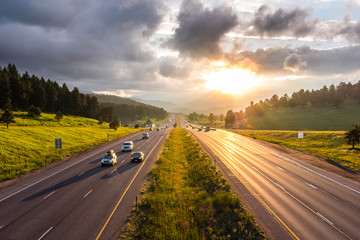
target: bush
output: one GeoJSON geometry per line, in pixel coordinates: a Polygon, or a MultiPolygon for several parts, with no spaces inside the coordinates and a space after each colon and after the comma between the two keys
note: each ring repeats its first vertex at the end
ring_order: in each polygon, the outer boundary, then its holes
{"type": "Polygon", "coordinates": [[[31,105],[28,111],[28,116],[33,117],[40,117],[41,115],[41,109],[39,107],[35,107],[32,105],[31,105]]]}
{"type": "Polygon", "coordinates": [[[117,129],[120,125],[119,121],[117,120],[113,120],[113,121],[109,123],[109,127],[112,129],[117,130],[117,129]]]}

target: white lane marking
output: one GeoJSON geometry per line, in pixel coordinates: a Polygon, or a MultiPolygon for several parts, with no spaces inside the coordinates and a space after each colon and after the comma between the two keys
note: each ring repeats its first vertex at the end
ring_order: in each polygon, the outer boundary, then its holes
{"type": "MultiPolygon", "coordinates": [[[[279,155],[283,158],[281,159],[285,158],[290,162],[291,162],[309,171],[334,183],[346,188],[351,191],[356,192],[354,193],[360,194],[360,191],[357,190],[339,182],[316,171],[309,168],[301,164],[290,157],[283,154],[275,151],[269,148],[257,143],[253,141],[250,141],[253,143],[259,146],[260,147],[265,148],[267,152],[271,152],[275,154],[275,155],[279,155]]],[[[248,147],[243,146],[245,148],[249,150],[253,149],[248,147]]],[[[237,138],[239,134],[235,134],[235,135],[237,138]]],[[[221,131],[222,130],[218,131],[221,132],[221,131]]],[[[227,131],[222,131],[225,132],[227,131]]],[[[229,133],[228,131],[227,133],[229,133]]]]}
{"type": "Polygon", "coordinates": [[[329,220],[321,214],[318,212],[315,213],[322,219],[331,225],[334,225],[334,223],[329,220]]]}
{"type": "Polygon", "coordinates": [[[124,161],[123,159],[121,163],[124,163],[125,162],[125,158],[124,161]]]}
{"type": "Polygon", "coordinates": [[[43,198],[44,199],[46,199],[55,193],[55,191],[52,192],[43,198]]]}
{"type": "Polygon", "coordinates": [[[93,190],[92,189],[85,195],[84,196],[83,198],[86,198],[93,190]]]}
{"type": "Polygon", "coordinates": [[[304,166],[301,164],[294,161],[293,161],[294,163],[303,168],[311,172],[312,172],[317,175],[322,177],[339,185],[359,194],[360,194],[360,191],[357,190],[350,187],[339,182],[328,177],[313,170],[305,166],[304,166]]]}
{"type": "Polygon", "coordinates": [[[6,225],[1,225],[0,228],[1,229],[6,225]]]}
{"type": "Polygon", "coordinates": [[[86,173],[84,172],[83,172],[79,174],[78,177],[82,176],[82,175],[86,173]]]}
{"type": "Polygon", "coordinates": [[[278,169],[284,171],[284,169],[278,166],[276,166],[278,169]]]}
{"type": "Polygon", "coordinates": [[[52,226],[51,228],[46,231],[38,240],[40,240],[46,236],[53,228],[52,226]]]}
{"type": "Polygon", "coordinates": [[[315,189],[319,189],[317,187],[309,183],[306,184],[315,189]]]}
{"type": "Polygon", "coordinates": [[[9,195],[8,196],[1,199],[0,198],[0,202],[1,202],[21,192],[41,182],[61,172],[69,168],[73,167],[73,166],[82,162],[88,159],[89,158],[86,158],[82,160],[68,166],[64,168],[59,170],[59,171],[53,173],[48,176],[33,183],[9,195]]]}

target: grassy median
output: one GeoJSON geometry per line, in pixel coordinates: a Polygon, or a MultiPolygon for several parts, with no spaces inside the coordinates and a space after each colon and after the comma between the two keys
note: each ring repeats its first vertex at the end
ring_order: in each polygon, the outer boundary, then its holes
{"type": "Polygon", "coordinates": [[[184,129],[177,128],[172,130],[165,144],[163,151],[151,173],[148,182],[148,186],[142,195],[140,203],[132,215],[126,231],[122,234],[121,239],[265,239],[263,233],[255,223],[252,215],[245,209],[237,196],[231,193],[230,186],[213,164],[212,160],[207,156],[193,137],[184,129]]]}

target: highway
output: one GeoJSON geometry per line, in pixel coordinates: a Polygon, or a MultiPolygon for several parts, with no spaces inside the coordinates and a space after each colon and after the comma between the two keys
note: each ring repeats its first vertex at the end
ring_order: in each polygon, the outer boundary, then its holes
{"type": "Polygon", "coordinates": [[[220,167],[222,171],[230,181],[235,191],[254,215],[269,239],[360,239],[360,184],[308,164],[298,159],[289,156],[284,153],[269,147],[254,140],[231,132],[220,130],[204,132],[189,126],[186,128],[192,133],[220,167]]]}
{"type": "Polygon", "coordinates": [[[142,131],[105,144],[85,152],[66,162],[10,187],[0,190],[0,239],[116,239],[132,209],[136,199],[150,170],[158,156],[170,130],[169,127],[158,131],[150,131],[150,139],[142,139],[142,131]],[[134,151],[139,150],[144,152],[146,160],[141,163],[130,163],[131,152],[121,152],[121,145],[126,140],[132,140],[134,144],[134,151]],[[117,165],[109,167],[101,167],[100,162],[106,151],[112,148],[118,156],[117,165]]]}

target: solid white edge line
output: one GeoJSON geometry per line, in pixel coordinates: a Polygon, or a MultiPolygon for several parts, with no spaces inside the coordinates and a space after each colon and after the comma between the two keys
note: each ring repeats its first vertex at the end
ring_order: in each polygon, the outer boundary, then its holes
{"type": "Polygon", "coordinates": [[[53,228],[52,226],[51,228],[46,231],[38,240],[40,240],[46,236],[53,228]]]}
{"type": "Polygon", "coordinates": [[[318,212],[315,213],[322,219],[331,225],[333,225],[335,224],[328,219],[318,212]]]}
{"type": "Polygon", "coordinates": [[[92,189],[86,194],[85,194],[83,198],[85,198],[94,190],[92,189]]]}
{"type": "Polygon", "coordinates": [[[55,193],[55,191],[52,192],[43,198],[44,199],[46,199],[55,193]]]}
{"type": "Polygon", "coordinates": [[[86,173],[84,172],[83,172],[79,174],[78,177],[82,176],[82,175],[86,173]]]}

